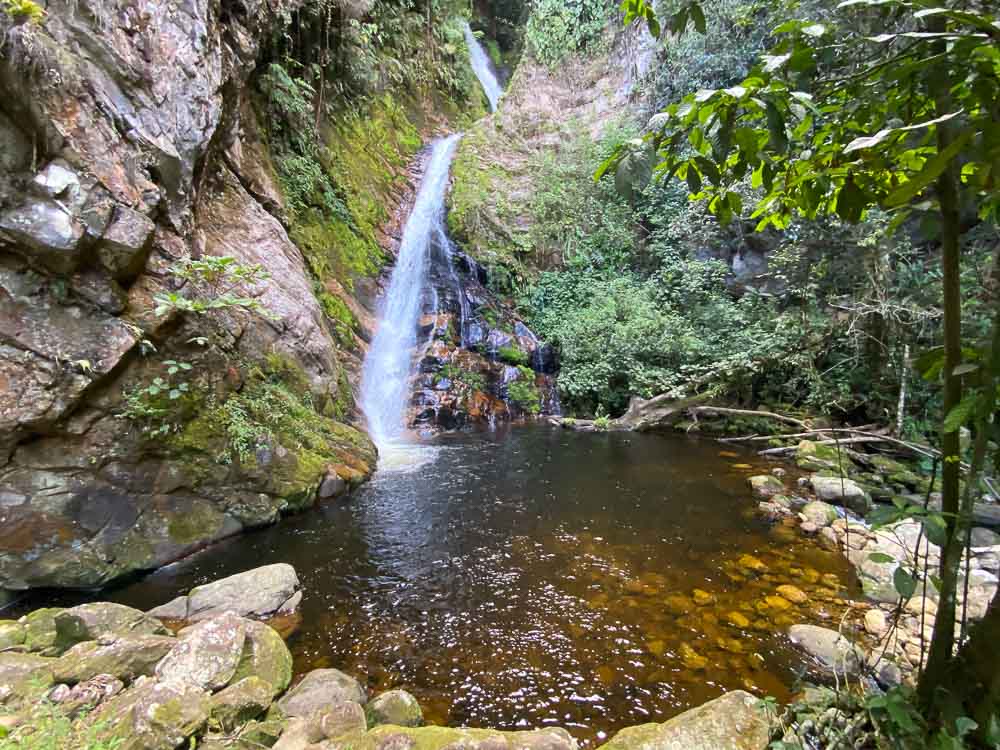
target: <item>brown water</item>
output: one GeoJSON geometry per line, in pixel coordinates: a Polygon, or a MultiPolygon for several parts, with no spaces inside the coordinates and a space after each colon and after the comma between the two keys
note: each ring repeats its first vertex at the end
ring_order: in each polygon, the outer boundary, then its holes
{"type": "Polygon", "coordinates": [[[161,603],[191,586],[263,564],[282,561],[295,565],[305,589],[300,629],[289,639],[298,672],[331,665],[359,677],[371,692],[402,686],[418,696],[431,723],[509,728],[564,725],[586,744],[601,740],[623,726],[667,718],[735,687],[785,699],[805,665],[783,635],[790,623],[835,620],[843,609],[843,596],[855,593],[844,559],[803,540],[788,527],[771,528],[754,518],[745,476],[772,468],[749,454],[721,455],[718,442],[632,434],[583,434],[532,426],[500,434],[453,435],[434,444],[432,461],[413,471],[382,474],[349,501],[335,503],[219,545],[103,597],[143,607],[161,603]],[[773,596],[781,584],[793,584],[810,597],[802,606],[773,596]],[[764,565],[756,574],[747,569],[747,553],[764,565]]]}

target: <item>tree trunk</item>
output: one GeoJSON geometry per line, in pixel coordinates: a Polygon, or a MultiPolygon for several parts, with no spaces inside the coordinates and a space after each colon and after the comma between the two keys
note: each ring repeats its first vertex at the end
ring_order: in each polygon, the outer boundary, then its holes
{"type": "MultiPolygon", "coordinates": [[[[945,433],[942,426],[941,446],[942,456],[942,511],[946,522],[945,541],[941,551],[939,575],[941,583],[936,617],[925,669],[918,684],[919,700],[933,727],[941,718],[937,696],[939,689],[945,688],[949,664],[953,656],[957,581],[963,546],[959,533],[961,504],[959,494],[960,464],[960,443],[958,429],[945,433]]],[[[940,206],[942,233],[941,241],[942,265],[944,367],[943,419],[960,403],[962,394],[962,379],[953,372],[961,361],[960,223],[956,165],[953,160],[936,181],[936,191],[940,206]]],[[[936,90],[936,111],[942,116],[952,112],[947,70],[936,70],[931,84],[936,90]]],[[[953,140],[951,123],[945,122],[936,126],[937,153],[944,153],[953,140]]],[[[931,32],[945,31],[943,19],[934,19],[928,25],[931,32]]]]}

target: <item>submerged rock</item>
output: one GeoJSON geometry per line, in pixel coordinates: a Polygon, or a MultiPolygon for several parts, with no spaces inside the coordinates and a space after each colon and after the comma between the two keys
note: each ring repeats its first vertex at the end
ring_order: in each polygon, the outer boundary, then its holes
{"type": "Polygon", "coordinates": [[[759,699],[745,691],[733,691],[683,713],[664,723],[649,723],[621,730],[607,743],[602,746],[602,750],[764,750],[768,745],[770,734],[768,720],[761,708],[759,699]]]}

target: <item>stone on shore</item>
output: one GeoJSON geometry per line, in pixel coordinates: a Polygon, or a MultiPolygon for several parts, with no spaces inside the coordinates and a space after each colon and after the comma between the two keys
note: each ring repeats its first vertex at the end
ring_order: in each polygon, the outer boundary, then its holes
{"type": "Polygon", "coordinates": [[[283,563],[277,563],[250,570],[194,588],[189,594],[150,610],[148,614],[158,618],[197,621],[207,619],[226,612],[232,612],[243,617],[261,619],[294,611],[301,600],[299,580],[293,566],[283,563]]]}
{"type": "Polygon", "coordinates": [[[246,638],[243,653],[232,680],[234,682],[250,676],[258,676],[272,687],[272,699],[286,690],[292,679],[293,660],[290,651],[278,633],[272,628],[265,624],[247,619],[244,624],[246,638]]]}
{"type": "Polygon", "coordinates": [[[789,636],[792,642],[815,659],[822,670],[830,674],[855,676],[861,673],[865,660],[865,654],[846,638],[836,631],[816,625],[800,624],[792,626],[789,630],[789,636]]]}
{"type": "Polygon", "coordinates": [[[377,696],[367,704],[365,711],[368,725],[373,726],[380,724],[415,727],[423,724],[423,716],[421,708],[416,698],[407,691],[397,689],[388,691],[377,696]]]}
{"type": "Polygon", "coordinates": [[[366,695],[360,683],[352,677],[336,669],[317,669],[310,672],[294,687],[279,700],[276,704],[282,715],[288,717],[307,717],[340,703],[349,701],[364,705],[366,701],[366,695]]]}
{"type": "Polygon", "coordinates": [[[104,636],[137,635],[163,635],[167,632],[160,622],[139,610],[119,604],[107,602],[95,602],[81,605],[59,612],[54,618],[56,630],[56,644],[61,648],[66,648],[85,641],[95,641],[104,636]]]}
{"type": "Polygon", "coordinates": [[[156,667],[156,677],[163,682],[192,684],[202,689],[213,690],[224,687],[231,681],[242,659],[246,637],[245,619],[231,613],[226,613],[182,630],[177,643],[156,667]]]}
{"type": "Polygon", "coordinates": [[[71,684],[83,682],[99,675],[110,675],[127,683],[143,675],[152,675],[158,662],[178,643],[176,638],[158,635],[138,634],[137,635],[105,636],[100,640],[78,643],[57,659],[52,668],[56,681],[71,684]]]}
{"type": "Polygon", "coordinates": [[[230,731],[254,719],[266,711],[273,699],[272,685],[264,680],[254,675],[235,682],[211,697],[209,715],[225,731],[230,731]]]}
{"type": "Polygon", "coordinates": [[[602,746],[602,750],[763,750],[767,748],[770,737],[768,722],[761,708],[759,699],[745,691],[733,691],[683,713],[664,723],[651,723],[627,728],[620,731],[608,742],[602,746]]]}
{"type": "Polygon", "coordinates": [[[844,506],[857,513],[863,515],[869,512],[872,507],[872,501],[870,495],[861,487],[850,479],[838,477],[824,477],[814,475],[811,479],[811,484],[818,498],[823,501],[844,506]]]}
{"type": "Polygon", "coordinates": [[[785,492],[785,487],[781,480],[774,476],[770,475],[758,475],[749,477],[747,481],[750,486],[753,496],[759,500],[766,500],[776,495],[780,495],[785,492]]]}

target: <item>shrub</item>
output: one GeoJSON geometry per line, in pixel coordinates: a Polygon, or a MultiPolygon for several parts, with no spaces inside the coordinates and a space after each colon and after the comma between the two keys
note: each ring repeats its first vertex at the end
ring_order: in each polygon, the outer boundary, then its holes
{"type": "Polygon", "coordinates": [[[525,38],[532,54],[543,64],[553,67],[561,62],[569,55],[587,50],[590,45],[600,38],[615,6],[607,0],[537,0],[525,29],[525,38]]]}
{"type": "Polygon", "coordinates": [[[500,360],[506,363],[517,366],[524,366],[528,365],[530,360],[528,354],[516,346],[503,346],[498,348],[497,355],[500,360]]]}
{"type": "Polygon", "coordinates": [[[508,383],[507,387],[509,399],[524,410],[533,415],[537,415],[540,411],[540,395],[535,382],[535,373],[530,368],[523,366],[518,366],[519,375],[517,379],[508,383]]]}

